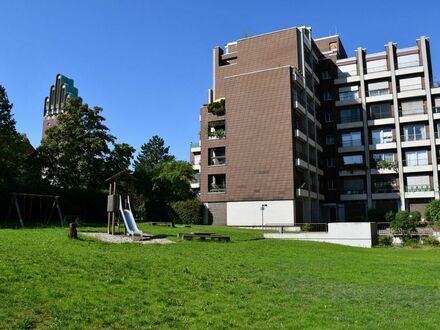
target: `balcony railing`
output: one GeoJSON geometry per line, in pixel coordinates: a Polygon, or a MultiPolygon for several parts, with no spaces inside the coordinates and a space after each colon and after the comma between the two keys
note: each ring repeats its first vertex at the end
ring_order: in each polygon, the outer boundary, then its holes
{"type": "Polygon", "coordinates": [[[349,123],[361,121],[362,120],[360,115],[358,112],[357,114],[353,114],[343,115],[340,116],[340,122],[341,124],[345,123],[349,123]]]}
{"type": "Polygon", "coordinates": [[[368,92],[368,96],[380,96],[390,94],[389,88],[382,88],[384,89],[369,90],[368,92]]]}
{"type": "Polygon", "coordinates": [[[403,166],[422,166],[431,165],[431,162],[427,159],[409,159],[407,160],[403,160],[403,166]]]}
{"type": "Polygon", "coordinates": [[[440,113],[440,106],[434,106],[433,109],[433,113],[440,113]]]}
{"type": "Polygon", "coordinates": [[[427,114],[427,109],[425,108],[418,108],[416,109],[409,109],[405,110],[399,109],[399,115],[402,116],[409,116],[414,115],[427,114]]]}
{"type": "Polygon", "coordinates": [[[344,78],[352,76],[354,76],[358,75],[358,74],[357,70],[353,70],[351,71],[345,71],[347,72],[338,71],[338,78],[344,78]]]}
{"type": "Polygon", "coordinates": [[[224,139],[226,136],[226,131],[223,129],[216,129],[218,130],[208,132],[208,138],[209,140],[218,139],[224,139]]]}
{"type": "Polygon", "coordinates": [[[406,142],[413,141],[417,141],[424,140],[428,139],[428,138],[426,134],[418,133],[417,134],[405,135],[401,135],[401,140],[406,142]]]}
{"type": "Polygon", "coordinates": [[[225,165],[226,163],[226,157],[224,156],[217,156],[215,157],[210,157],[209,161],[209,165],[212,166],[225,165]]]}
{"type": "Polygon", "coordinates": [[[294,101],[296,101],[300,104],[305,108],[307,107],[306,102],[303,96],[302,96],[298,93],[294,93],[294,101]]]}
{"type": "Polygon", "coordinates": [[[355,100],[359,98],[359,96],[358,91],[349,91],[351,92],[347,92],[339,93],[339,100],[342,101],[355,100]]]}
{"type": "Polygon", "coordinates": [[[393,137],[383,137],[381,138],[372,138],[372,144],[383,144],[395,142],[395,138],[393,137]]]}
{"type": "Polygon", "coordinates": [[[419,90],[424,89],[424,88],[422,84],[414,84],[412,85],[407,85],[399,86],[398,89],[399,92],[411,91],[415,90],[419,90]]]}
{"type": "Polygon", "coordinates": [[[208,192],[225,192],[226,190],[226,185],[224,184],[217,184],[211,183],[209,187],[208,192]]]}
{"type": "Polygon", "coordinates": [[[398,69],[400,69],[404,68],[420,66],[420,62],[418,61],[411,61],[409,62],[404,62],[398,63],[398,69]]]}
{"type": "Polygon", "coordinates": [[[377,113],[370,112],[370,119],[374,120],[379,119],[392,118],[394,117],[392,112],[390,111],[385,111],[383,112],[375,112],[377,113]]]}
{"type": "Polygon", "coordinates": [[[191,143],[190,146],[192,148],[196,148],[200,147],[200,144],[198,143],[191,143]]]}
{"type": "Polygon", "coordinates": [[[373,188],[373,193],[395,193],[400,191],[399,186],[392,182],[389,182],[391,183],[381,185],[376,187],[375,185],[373,188]]]}
{"type": "Polygon", "coordinates": [[[405,186],[405,191],[408,192],[426,192],[433,191],[433,187],[429,184],[425,185],[409,185],[405,186]]]}
{"type": "Polygon", "coordinates": [[[386,71],[388,70],[388,66],[386,65],[382,66],[379,66],[375,67],[367,68],[367,72],[365,73],[370,73],[386,71]]]}
{"type": "Polygon", "coordinates": [[[364,194],[365,194],[365,190],[363,189],[359,189],[355,188],[357,189],[344,188],[342,193],[347,195],[364,194]]]}
{"type": "Polygon", "coordinates": [[[296,158],[298,158],[306,162],[308,162],[307,155],[305,153],[298,151],[296,151],[296,158]]]}
{"type": "Polygon", "coordinates": [[[342,141],[341,144],[342,147],[351,147],[362,146],[362,140],[360,139],[354,139],[352,140],[342,141]]]}

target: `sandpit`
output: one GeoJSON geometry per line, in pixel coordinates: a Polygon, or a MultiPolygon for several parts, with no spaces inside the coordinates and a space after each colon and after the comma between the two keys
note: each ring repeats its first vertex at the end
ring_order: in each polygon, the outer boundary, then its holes
{"type": "Polygon", "coordinates": [[[166,238],[155,238],[139,241],[141,240],[134,240],[130,237],[125,235],[113,235],[105,233],[97,232],[80,232],[79,234],[87,236],[96,238],[105,242],[112,243],[128,243],[151,244],[165,244],[176,243],[166,238]]]}

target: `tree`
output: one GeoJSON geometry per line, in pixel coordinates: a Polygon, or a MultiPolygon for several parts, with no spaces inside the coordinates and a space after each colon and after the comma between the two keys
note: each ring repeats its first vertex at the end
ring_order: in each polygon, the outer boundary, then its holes
{"type": "Polygon", "coordinates": [[[136,150],[128,144],[124,143],[119,144],[115,143],[113,150],[111,150],[107,158],[106,163],[106,177],[109,177],[119,172],[124,170],[128,170],[130,166],[133,159],[133,154],[136,150]]]}
{"type": "Polygon", "coordinates": [[[427,221],[440,221],[440,200],[434,200],[430,202],[430,203],[425,209],[424,213],[427,221]]]}
{"type": "Polygon", "coordinates": [[[58,118],[58,125],[50,128],[46,131],[46,136],[43,140],[39,151],[43,160],[44,174],[53,185],[63,188],[74,188],[97,189],[102,187],[105,176],[106,161],[110,152],[109,148],[109,144],[115,142],[115,137],[109,134],[109,130],[104,124],[105,118],[100,115],[102,108],[97,107],[91,108],[86,104],[82,104],[81,98],[69,98],[64,108],[64,112],[58,118]]]}
{"type": "Polygon", "coordinates": [[[26,136],[18,133],[15,126],[16,122],[12,114],[13,104],[9,101],[8,96],[4,87],[0,85],[0,174],[0,184],[9,183],[17,183],[26,171],[27,159],[30,154],[32,154],[33,149],[29,141],[26,136]]]}
{"type": "Polygon", "coordinates": [[[135,162],[135,171],[144,170],[148,171],[152,171],[156,166],[162,163],[167,161],[174,160],[174,156],[169,154],[169,146],[165,148],[165,143],[163,139],[159,136],[155,135],[146,143],[141,146],[141,150],[135,162]]]}
{"type": "Polygon", "coordinates": [[[417,211],[410,212],[406,211],[400,211],[396,213],[395,218],[391,223],[391,228],[403,237],[403,240],[406,240],[410,238],[412,233],[416,232],[417,224],[420,218],[420,213],[417,211]]]}

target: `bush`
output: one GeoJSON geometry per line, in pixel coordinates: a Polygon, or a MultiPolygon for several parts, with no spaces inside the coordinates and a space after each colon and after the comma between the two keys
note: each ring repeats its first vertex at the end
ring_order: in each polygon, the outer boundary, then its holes
{"type": "Polygon", "coordinates": [[[172,203],[171,207],[173,211],[173,220],[175,223],[188,224],[201,224],[203,221],[203,204],[198,200],[188,200],[184,201],[180,201],[172,203]]]}
{"type": "Polygon", "coordinates": [[[424,214],[427,221],[439,221],[440,219],[440,200],[432,200],[425,209],[424,214]]]}
{"type": "Polygon", "coordinates": [[[419,248],[421,247],[420,243],[420,239],[416,238],[409,238],[405,240],[404,240],[402,244],[402,246],[415,248],[419,248]]]}
{"type": "Polygon", "coordinates": [[[392,246],[393,244],[393,237],[388,235],[384,236],[380,236],[379,239],[379,245],[382,246],[392,246]]]}
{"type": "Polygon", "coordinates": [[[392,222],[395,218],[395,212],[392,210],[388,211],[387,211],[384,216],[386,222],[392,222]]]}
{"type": "Polygon", "coordinates": [[[368,210],[368,220],[371,222],[383,222],[385,217],[385,212],[384,210],[372,208],[368,210]]]}
{"type": "Polygon", "coordinates": [[[402,237],[403,241],[410,240],[411,234],[415,232],[417,224],[420,218],[420,213],[418,213],[418,218],[415,210],[412,215],[407,211],[400,211],[396,213],[395,218],[391,223],[391,227],[393,231],[403,236],[402,237]]]}
{"type": "Polygon", "coordinates": [[[438,246],[440,245],[440,241],[435,237],[433,236],[429,236],[425,238],[423,242],[424,244],[434,246],[438,246]]]}
{"type": "Polygon", "coordinates": [[[311,224],[305,223],[307,224],[303,224],[301,227],[301,231],[306,232],[310,232],[311,230],[311,224]]]}
{"type": "Polygon", "coordinates": [[[415,210],[416,211],[411,211],[410,213],[410,217],[412,217],[412,219],[418,223],[421,219],[421,215],[419,211],[415,210]]]}

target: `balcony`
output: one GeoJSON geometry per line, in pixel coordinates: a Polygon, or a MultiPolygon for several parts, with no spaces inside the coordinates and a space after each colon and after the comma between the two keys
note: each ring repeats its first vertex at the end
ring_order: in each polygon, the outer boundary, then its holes
{"type": "Polygon", "coordinates": [[[208,132],[208,139],[211,140],[223,139],[226,138],[226,133],[225,129],[216,129],[208,132]]]}
{"type": "Polygon", "coordinates": [[[216,174],[214,175],[208,175],[208,193],[222,193],[226,192],[226,175],[224,174],[216,174]]]}
{"type": "Polygon", "coordinates": [[[398,173],[399,168],[398,164],[399,165],[397,161],[391,160],[372,160],[370,166],[371,170],[371,174],[393,174],[398,173]]]}
{"type": "Polygon", "coordinates": [[[388,137],[376,138],[372,138],[371,143],[369,146],[369,150],[375,150],[392,149],[397,147],[396,141],[393,135],[388,137]]]}
{"type": "Polygon", "coordinates": [[[417,134],[405,135],[401,135],[402,147],[414,147],[425,146],[429,146],[430,144],[429,136],[425,135],[427,134],[418,133],[417,134]]]}
{"type": "Polygon", "coordinates": [[[370,97],[381,96],[385,95],[390,94],[390,92],[389,88],[381,88],[383,89],[369,90],[368,92],[368,96],[370,97]]]}
{"type": "Polygon", "coordinates": [[[427,109],[423,107],[424,108],[407,109],[405,110],[399,109],[400,122],[411,122],[415,121],[428,120],[427,109]]]}
{"type": "Polygon", "coordinates": [[[405,197],[408,198],[433,198],[434,196],[434,192],[433,188],[430,184],[428,185],[409,185],[405,187],[405,197]]]}
{"type": "Polygon", "coordinates": [[[386,65],[383,66],[371,67],[366,70],[366,74],[369,74],[379,72],[388,71],[388,66],[386,65]]]}
{"type": "Polygon", "coordinates": [[[340,196],[340,200],[343,201],[352,201],[365,200],[368,198],[364,189],[348,189],[346,188],[340,196]]]}
{"type": "Polygon", "coordinates": [[[225,102],[225,98],[221,98],[214,101],[207,106],[208,110],[208,112],[218,116],[223,115],[224,115],[226,111],[225,102]]]}
{"type": "Polygon", "coordinates": [[[209,166],[218,166],[225,165],[226,163],[226,157],[224,156],[213,156],[209,158],[209,166]]]}
{"type": "Polygon", "coordinates": [[[404,62],[398,63],[398,69],[408,68],[412,67],[416,67],[420,66],[420,61],[410,61],[408,62],[404,62]]]}
{"type": "Polygon", "coordinates": [[[403,160],[403,172],[406,173],[427,172],[432,172],[433,169],[432,164],[427,158],[423,159],[413,159],[403,160]]]}
{"type": "Polygon", "coordinates": [[[347,140],[342,142],[340,147],[338,148],[338,152],[351,152],[362,151],[364,150],[364,146],[362,144],[362,140],[360,139],[354,139],[352,140],[347,140]]]}
{"type": "Polygon", "coordinates": [[[342,129],[353,128],[362,127],[363,125],[362,119],[359,113],[352,113],[354,114],[344,115],[340,117],[340,123],[337,124],[337,129],[342,129]]]}
{"type": "Polygon", "coordinates": [[[413,85],[409,85],[399,86],[398,89],[398,95],[397,93],[398,98],[409,98],[421,96],[425,96],[426,92],[422,84],[417,84],[413,85]]]}
{"type": "Polygon", "coordinates": [[[339,176],[354,176],[365,175],[368,168],[368,166],[364,164],[360,163],[355,163],[353,164],[349,164],[343,165],[342,164],[341,169],[339,172],[339,176]]]}
{"type": "Polygon", "coordinates": [[[200,152],[201,150],[200,143],[195,143],[191,142],[190,145],[190,150],[192,153],[196,152],[200,152]]]}

